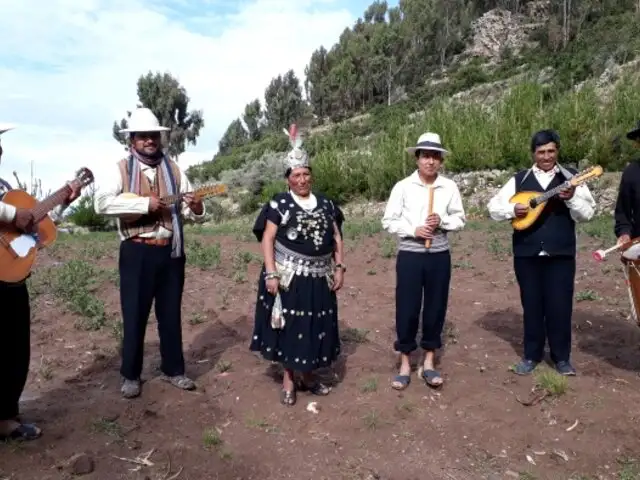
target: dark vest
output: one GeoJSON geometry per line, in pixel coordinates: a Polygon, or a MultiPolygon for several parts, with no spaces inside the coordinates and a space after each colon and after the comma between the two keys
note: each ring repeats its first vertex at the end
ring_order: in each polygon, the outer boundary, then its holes
{"type": "MultiPolygon", "coordinates": [[[[513,255],[517,257],[530,256],[536,256],[543,250],[548,254],[554,256],[576,256],[576,240],[575,223],[571,216],[570,211],[563,200],[555,197],[549,200],[535,223],[528,229],[521,231],[514,230],[512,238],[513,255]]],[[[527,191],[545,192],[554,188],[567,180],[560,172],[555,176],[546,189],[543,189],[532,172],[524,178],[528,170],[524,170],[515,174],[516,192],[527,191]]],[[[574,169],[568,169],[572,175],[576,173],[574,169]]]]}

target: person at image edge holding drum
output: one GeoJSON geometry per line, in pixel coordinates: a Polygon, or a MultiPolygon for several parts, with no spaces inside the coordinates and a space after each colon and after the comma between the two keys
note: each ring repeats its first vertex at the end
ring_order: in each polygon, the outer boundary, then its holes
{"type": "MultiPolygon", "coordinates": [[[[640,158],[636,158],[628,164],[622,172],[614,214],[614,233],[618,240],[618,244],[623,244],[640,235],[640,158]]],[[[640,120],[635,129],[630,131],[626,134],[626,138],[632,141],[636,148],[640,148],[640,120]]]]}

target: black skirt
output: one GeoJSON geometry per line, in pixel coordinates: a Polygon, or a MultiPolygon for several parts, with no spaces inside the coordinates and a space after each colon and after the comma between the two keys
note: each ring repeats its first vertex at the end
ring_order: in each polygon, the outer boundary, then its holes
{"type": "Polygon", "coordinates": [[[338,323],[338,310],[336,293],[330,289],[325,276],[294,275],[287,291],[280,290],[280,294],[285,325],[282,329],[274,329],[271,325],[271,312],[276,297],[267,292],[263,266],[260,276],[255,313],[255,323],[250,350],[260,352],[265,359],[280,363],[285,368],[305,373],[320,368],[330,366],[337,358],[341,351],[338,323]]]}

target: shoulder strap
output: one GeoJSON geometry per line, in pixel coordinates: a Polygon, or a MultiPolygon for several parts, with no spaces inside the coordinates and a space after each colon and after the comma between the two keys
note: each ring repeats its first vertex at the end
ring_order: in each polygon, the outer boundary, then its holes
{"type": "Polygon", "coordinates": [[[574,175],[572,172],[558,163],[557,165],[561,174],[562,174],[565,179],[566,180],[567,180],[571,179],[574,175]]]}
{"type": "Polygon", "coordinates": [[[529,169],[521,170],[514,175],[514,177],[516,184],[516,189],[526,180],[533,170],[530,167],[529,169]]]}

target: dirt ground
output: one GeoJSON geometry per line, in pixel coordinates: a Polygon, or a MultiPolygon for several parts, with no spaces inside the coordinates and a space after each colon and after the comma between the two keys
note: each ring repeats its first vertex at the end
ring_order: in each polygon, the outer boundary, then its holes
{"type": "Polygon", "coordinates": [[[241,219],[229,225],[191,229],[187,249],[189,263],[183,307],[184,345],[188,372],[200,386],[196,392],[181,392],[158,378],[159,351],[153,315],[148,328],[143,395],[132,401],[119,396],[118,349],[120,336],[116,233],[64,236],[40,257],[30,285],[33,297],[33,338],[31,373],[23,400],[23,418],[37,422],[45,432],[39,442],[0,444],[0,479],[25,480],[65,479],[91,471],[80,478],[107,480],[126,479],[315,479],[453,480],[472,479],[640,479],[640,416],[640,329],[628,321],[629,301],[618,257],[597,265],[590,256],[595,248],[612,245],[611,219],[597,220],[581,228],[574,319],[573,359],[579,375],[564,383],[551,373],[519,378],[508,370],[521,352],[522,321],[518,293],[512,269],[509,228],[485,221],[471,221],[463,233],[452,236],[454,265],[449,312],[440,367],[446,384],[439,392],[430,389],[414,375],[410,387],[400,394],[389,387],[398,360],[394,350],[394,241],[380,232],[379,219],[347,219],[346,283],[339,296],[343,349],[342,359],[322,376],[336,383],[330,396],[314,398],[302,393],[293,409],[279,404],[279,370],[249,351],[257,277],[260,266],[259,246],[249,235],[250,223],[241,219]],[[523,404],[535,397],[534,386],[550,395],[532,406],[523,404]],[[318,401],[319,414],[306,410],[309,401],[318,401]]]}

